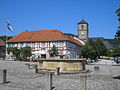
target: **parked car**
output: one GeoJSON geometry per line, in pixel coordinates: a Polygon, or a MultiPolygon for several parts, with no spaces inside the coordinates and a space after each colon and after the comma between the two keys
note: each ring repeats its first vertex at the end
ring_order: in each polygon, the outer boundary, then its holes
{"type": "Polygon", "coordinates": [[[95,61],[90,59],[89,57],[87,60],[87,63],[94,63],[95,61]]]}
{"type": "Polygon", "coordinates": [[[114,61],[118,64],[120,63],[120,57],[116,57],[114,61]]]}

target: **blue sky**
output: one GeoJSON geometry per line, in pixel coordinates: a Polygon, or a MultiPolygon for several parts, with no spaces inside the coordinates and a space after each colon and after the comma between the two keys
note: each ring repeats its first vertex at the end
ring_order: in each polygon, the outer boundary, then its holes
{"type": "Polygon", "coordinates": [[[16,35],[22,32],[27,30],[31,31],[38,30],[52,30],[57,29],[65,33],[72,33],[76,35],[77,35],[77,23],[81,21],[83,19],[89,23],[89,37],[96,37],[113,38],[118,26],[117,15],[114,13],[116,9],[118,9],[120,4],[120,0],[0,0],[0,36],[6,34],[6,30],[7,30],[7,35],[16,35]],[[12,25],[14,29],[14,33],[11,32],[6,29],[6,22],[7,19],[10,19],[9,20],[12,25]]]}

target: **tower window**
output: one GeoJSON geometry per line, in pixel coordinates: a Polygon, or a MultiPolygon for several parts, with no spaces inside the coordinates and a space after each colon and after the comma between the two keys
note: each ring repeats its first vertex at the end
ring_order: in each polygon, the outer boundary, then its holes
{"type": "Polygon", "coordinates": [[[81,29],[84,29],[84,25],[81,25],[81,29]]]}

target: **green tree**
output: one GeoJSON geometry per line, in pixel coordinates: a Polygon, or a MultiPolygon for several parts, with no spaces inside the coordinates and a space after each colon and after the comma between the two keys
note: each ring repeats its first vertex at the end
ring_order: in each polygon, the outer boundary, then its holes
{"type": "Polygon", "coordinates": [[[11,52],[13,56],[14,56],[16,60],[20,60],[21,59],[20,54],[20,49],[17,49],[17,47],[8,47],[7,49],[9,55],[10,53],[11,52]]]}
{"type": "Polygon", "coordinates": [[[20,49],[20,56],[23,61],[28,61],[28,58],[32,55],[31,51],[31,47],[27,46],[20,49]]]}
{"type": "MultiPolygon", "coordinates": [[[[120,39],[120,26],[119,26],[118,25],[118,29],[115,36],[115,39],[120,39]]],[[[116,13],[118,17],[119,25],[120,25],[120,12],[120,8],[118,8],[115,13],[116,13]]]]}
{"type": "Polygon", "coordinates": [[[108,50],[108,56],[115,58],[114,59],[115,61],[116,54],[115,50],[108,50]]]}
{"type": "Polygon", "coordinates": [[[87,44],[81,48],[81,54],[80,55],[87,59],[89,58],[92,59],[96,59],[97,55],[97,54],[94,48],[88,44],[87,44]]]}
{"type": "Polygon", "coordinates": [[[115,50],[116,54],[116,57],[120,57],[120,46],[117,46],[115,50]]]}
{"type": "Polygon", "coordinates": [[[120,63],[120,61],[118,61],[118,57],[120,57],[120,46],[117,46],[115,50],[115,54],[116,58],[115,62],[118,64],[120,63]]]}
{"type": "Polygon", "coordinates": [[[102,40],[99,39],[96,41],[89,40],[88,44],[95,50],[95,54],[99,59],[100,57],[101,56],[106,56],[108,51],[106,47],[102,41],[102,40]]]}
{"type": "Polygon", "coordinates": [[[69,36],[78,37],[78,35],[75,35],[71,33],[64,33],[64,34],[69,36]]]}
{"type": "Polygon", "coordinates": [[[95,51],[97,56],[99,56],[99,50],[95,42],[91,40],[90,41],[89,39],[88,44],[93,47],[95,51]]]}
{"type": "Polygon", "coordinates": [[[0,36],[0,39],[4,41],[6,41],[6,38],[8,40],[12,38],[14,36],[6,36],[8,37],[4,36],[0,36]]]}
{"type": "Polygon", "coordinates": [[[115,39],[120,39],[120,29],[118,30],[117,31],[115,37],[115,39]]]}
{"type": "Polygon", "coordinates": [[[114,60],[117,64],[120,63],[118,60],[118,57],[120,57],[120,46],[118,46],[113,50],[109,51],[109,56],[114,57],[114,60]]]}
{"type": "Polygon", "coordinates": [[[51,57],[56,56],[60,53],[58,53],[58,49],[54,44],[52,48],[51,49],[50,51],[49,49],[49,53],[51,57]]]}
{"type": "Polygon", "coordinates": [[[28,58],[32,55],[31,51],[31,47],[26,46],[26,47],[21,48],[19,49],[16,47],[8,47],[7,50],[9,55],[11,51],[12,54],[15,58],[15,60],[20,60],[27,61],[28,59],[26,58],[28,58]]]}
{"type": "Polygon", "coordinates": [[[120,22],[120,8],[119,8],[114,12],[116,13],[118,17],[118,21],[120,22]]]}
{"type": "Polygon", "coordinates": [[[108,51],[106,47],[102,41],[103,40],[98,39],[95,43],[96,47],[96,51],[97,51],[99,57],[102,56],[106,56],[108,51]]]}

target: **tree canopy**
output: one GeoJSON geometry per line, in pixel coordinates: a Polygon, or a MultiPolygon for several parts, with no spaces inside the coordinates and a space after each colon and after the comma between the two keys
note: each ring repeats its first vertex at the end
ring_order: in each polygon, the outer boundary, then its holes
{"type": "Polygon", "coordinates": [[[27,46],[19,49],[16,47],[8,47],[7,50],[9,55],[10,53],[11,52],[13,56],[14,56],[16,60],[20,60],[27,61],[29,59],[26,59],[32,55],[31,51],[31,47],[27,46]]]}
{"type": "Polygon", "coordinates": [[[116,13],[118,17],[118,21],[120,22],[120,8],[119,8],[114,12],[116,13]]]}
{"type": "Polygon", "coordinates": [[[114,61],[118,64],[120,63],[118,60],[118,57],[120,57],[120,45],[118,46],[113,50],[110,50],[108,54],[110,57],[114,57],[114,61]]]}
{"type": "Polygon", "coordinates": [[[88,44],[87,44],[81,48],[81,56],[82,56],[87,59],[90,58],[91,59],[95,59],[97,56],[97,54],[94,48],[88,44]]]}
{"type": "Polygon", "coordinates": [[[78,35],[75,35],[71,33],[64,33],[64,34],[69,36],[78,37],[78,35]]]}
{"type": "Polygon", "coordinates": [[[107,54],[107,49],[103,42],[101,41],[103,40],[98,39],[95,43],[96,50],[100,58],[100,56],[106,56],[107,54]]]}
{"type": "Polygon", "coordinates": [[[0,39],[4,41],[6,41],[6,38],[8,40],[12,38],[14,36],[6,36],[8,37],[4,36],[0,36],[0,39]]]}
{"type": "Polygon", "coordinates": [[[120,29],[118,30],[117,31],[115,37],[115,39],[120,39],[120,29]]]}
{"type": "Polygon", "coordinates": [[[20,55],[23,61],[28,60],[26,59],[32,55],[31,51],[31,47],[27,46],[20,49],[20,55]]]}
{"type": "Polygon", "coordinates": [[[98,40],[94,42],[95,41],[89,40],[89,41],[86,45],[81,48],[81,54],[80,55],[87,59],[89,58],[92,59],[96,59],[97,57],[100,58],[100,56],[106,56],[108,51],[106,47],[102,41],[98,39],[98,40]]]}
{"type": "Polygon", "coordinates": [[[115,35],[115,39],[120,39],[120,8],[118,8],[115,13],[117,14],[119,23],[118,29],[115,35]]]}
{"type": "Polygon", "coordinates": [[[17,47],[8,47],[7,50],[8,54],[12,53],[12,54],[16,59],[20,59],[20,49],[17,49],[17,47]]]}
{"type": "Polygon", "coordinates": [[[116,57],[120,57],[120,46],[117,46],[115,50],[116,54],[116,57]]]}
{"type": "Polygon", "coordinates": [[[52,48],[51,49],[50,51],[49,49],[49,53],[51,57],[56,56],[60,53],[58,53],[58,49],[54,44],[52,48]]]}

